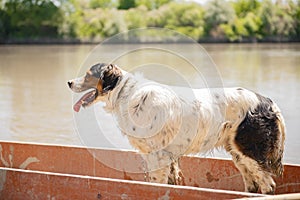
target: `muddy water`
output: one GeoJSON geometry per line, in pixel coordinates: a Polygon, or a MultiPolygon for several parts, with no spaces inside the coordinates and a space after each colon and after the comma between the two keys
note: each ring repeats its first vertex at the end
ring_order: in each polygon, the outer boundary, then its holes
{"type": "MultiPolygon", "coordinates": [[[[0,46],[0,139],[29,142],[82,145],[82,136],[78,135],[77,127],[73,118],[72,103],[72,96],[66,85],[67,80],[76,76],[82,63],[95,46],[89,45],[55,46],[25,46],[0,46]]],[[[298,133],[300,126],[300,44],[246,44],[242,45],[230,44],[204,45],[204,47],[217,65],[224,87],[240,86],[254,90],[272,98],[281,108],[287,124],[287,132],[285,162],[300,163],[299,151],[300,147],[300,134],[298,133]]],[[[125,138],[117,133],[111,139],[123,148],[130,148],[125,138]]],[[[180,48],[191,56],[199,56],[195,49],[183,44],[180,48]]],[[[158,80],[166,80],[171,83],[175,80],[163,73],[153,72],[158,80]]],[[[159,52],[152,52],[152,56],[162,61],[167,58],[159,52]]],[[[103,124],[108,133],[110,129],[109,120],[103,124]]],[[[117,48],[117,44],[107,48],[107,52],[117,48]]],[[[126,65],[130,64],[132,60],[127,60],[126,65]]],[[[196,78],[191,73],[191,77],[197,82],[196,78]]],[[[104,141],[95,141],[100,144],[104,141]]],[[[138,59],[144,59],[138,55],[138,59]]]]}

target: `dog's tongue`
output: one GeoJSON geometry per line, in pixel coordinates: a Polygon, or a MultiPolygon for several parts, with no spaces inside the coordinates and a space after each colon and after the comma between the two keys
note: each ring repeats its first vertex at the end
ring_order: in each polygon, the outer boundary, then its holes
{"type": "Polygon", "coordinates": [[[88,103],[85,101],[94,94],[94,91],[90,91],[92,92],[89,92],[84,95],[74,104],[73,109],[75,112],[79,112],[81,107],[84,103],[88,103]]]}
{"type": "Polygon", "coordinates": [[[74,104],[73,109],[75,112],[79,112],[81,107],[83,103],[80,99],[79,101],[74,104]]]}

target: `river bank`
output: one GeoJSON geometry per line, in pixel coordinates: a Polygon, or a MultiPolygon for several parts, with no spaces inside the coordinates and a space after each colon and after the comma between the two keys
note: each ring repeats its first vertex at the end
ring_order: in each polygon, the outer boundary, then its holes
{"type": "MultiPolygon", "coordinates": [[[[25,39],[15,39],[1,40],[0,38],[0,45],[18,45],[18,44],[22,45],[39,44],[54,45],[75,44],[73,45],[82,44],[97,44],[101,43],[106,40],[87,40],[73,39],[51,38],[37,38],[33,39],[27,38],[25,39]]],[[[300,38],[276,37],[267,37],[262,39],[252,38],[242,38],[241,40],[235,41],[230,41],[229,39],[225,38],[221,38],[205,37],[196,42],[201,43],[209,43],[213,44],[224,43],[230,44],[247,43],[298,43],[300,42],[300,38]]],[[[156,41],[152,42],[150,37],[147,41],[143,41],[136,39],[130,41],[130,40],[126,41],[126,40],[119,42],[115,42],[116,44],[120,44],[120,43],[124,44],[149,43],[187,43],[184,41],[169,41],[165,42],[161,40],[156,41]]]]}

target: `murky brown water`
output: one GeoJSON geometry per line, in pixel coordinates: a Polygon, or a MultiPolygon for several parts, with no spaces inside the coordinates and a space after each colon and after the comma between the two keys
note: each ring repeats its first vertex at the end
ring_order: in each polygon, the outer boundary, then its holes
{"type": "MultiPolygon", "coordinates": [[[[66,85],[67,80],[76,76],[79,68],[94,46],[90,45],[58,46],[0,46],[0,140],[8,140],[81,145],[81,140],[76,131],[76,127],[73,119],[72,102],[72,96],[66,85]]],[[[224,86],[240,86],[254,90],[270,97],[280,106],[286,120],[287,130],[285,161],[296,163],[300,163],[299,151],[300,147],[300,135],[298,131],[300,127],[300,44],[245,44],[241,45],[231,44],[220,44],[216,45],[203,45],[218,67],[224,86]]],[[[182,50],[195,57],[199,56],[195,50],[185,45],[181,45],[182,50]]],[[[170,75],[153,72],[158,80],[169,80],[170,75]]],[[[154,56],[162,61],[166,59],[164,55],[154,52],[154,56]]],[[[122,142],[126,138],[116,135],[115,140],[122,142]]],[[[106,48],[108,53],[118,45],[106,48]]],[[[132,60],[123,60],[126,65],[130,64],[132,60]]],[[[138,55],[137,60],[146,59],[138,55]]]]}

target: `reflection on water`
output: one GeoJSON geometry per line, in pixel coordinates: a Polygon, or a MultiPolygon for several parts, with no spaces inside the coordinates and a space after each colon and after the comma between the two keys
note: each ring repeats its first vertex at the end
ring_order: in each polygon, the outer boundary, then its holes
{"type": "MultiPolygon", "coordinates": [[[[80,140],[77,136],[73,119],[71,94],[65,81],[76,76],[80,66],[94,46],[88,45],[75,45],[73,46],[0,46],[0,139],[23,141],[68,144],[80,144],[80,140]]],[[[270,97],[279,104],[286,120],[287,128],[286,153],[285,160],[289,162],[300,163],[300,159],[297,154],[299,150],[300,136],[298,132],[300,113],[300,44],[245,44],[241,45],[231,44],[220,44],[204,46],[218,67],[225,87],[240,86],[248,88],[270,97]]],[[[176,82],[177,78],[170,80],[168,74],[152,72],[148,67],[148,73],[154,75],[159,80],[169,83],[176,82]]],[[[193,58],[199,56],[195,50],[186,45],[179,47],[193,58]]],[[[167,60],[163,54],[154,52],[153,56],[158,60],[167,60]]],[[[112,47],[107,47],[107,53],[117,48],[117,44],[112,47]]],[[[171,59],[167,61],[178,66],[178,61],[171,59]]],[[[128,65],[134,61],[118,59],[128,65]]],[[[141,54],[136,60],[143,59],[141,54]]],[[[194,79],[191,71],[190,78],[194,79]]],[[[193,81],[197,83],[198,79],[193,81]]]]}

